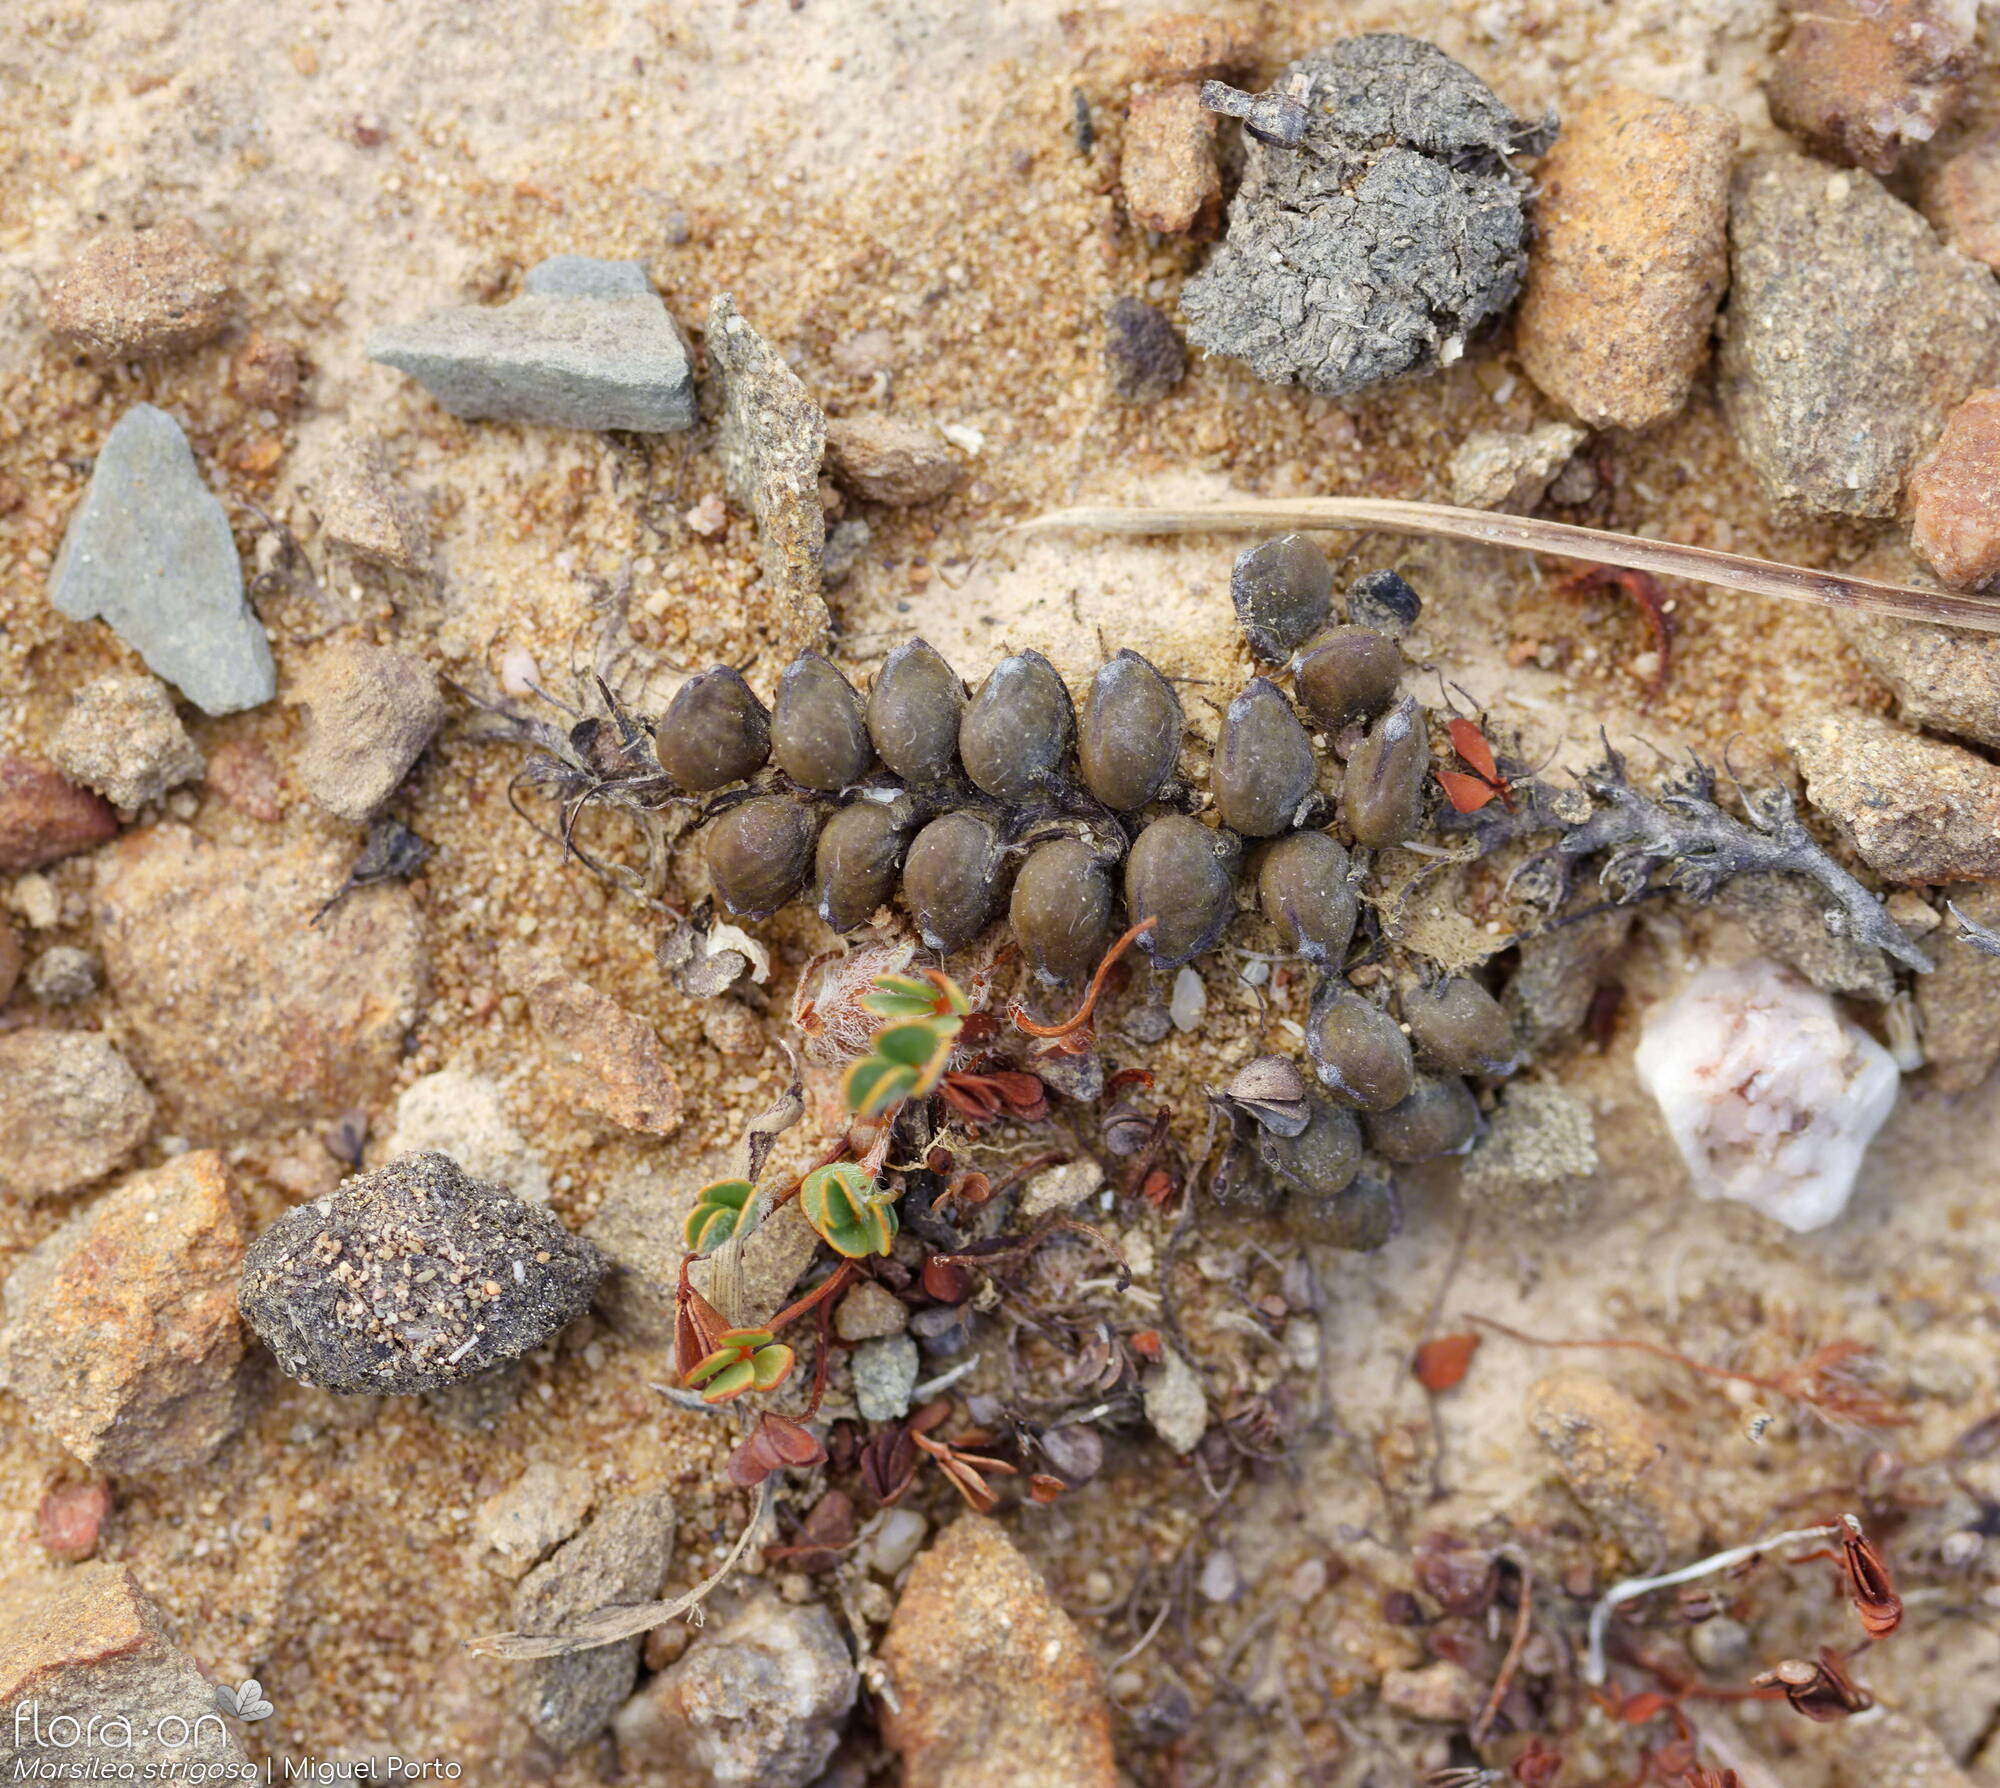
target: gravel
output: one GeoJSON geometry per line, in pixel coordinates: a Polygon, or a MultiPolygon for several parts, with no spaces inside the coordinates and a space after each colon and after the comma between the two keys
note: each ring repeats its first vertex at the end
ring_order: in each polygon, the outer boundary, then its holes
{"type": "Polygon", "coordinates": [[[87,243],[54,279],[44,306],[44,321],[60,342],[103,359],[123,360],[161,357],[190,350],[215,339],[230,323],[236,307],[228,267],[185,218],[168,218],[148,230],[103,230],[87,243]]]}
{"type": "MultiPolygon", "coordinates": [[[[559,1632],[602,1606],[649,1601],[658,1594],[672,1556],[675,1528],[674,1504],[664,1489],[627,1496],[605,1507],[585,1530],[522,1580],[512,1603],[514,1629],[531,1633],[559,1632]]],[[[570,1751],[600,1733],[630,1694],[637,1678],[641,1638],[530,1663],[524,1671],[528,1722],[540,1738],[558,1750],[570,1751]]]]}
{"type": "Polygon", "coordinates": [[[24,984],[30,996],[47,1005],[70,1005],[90,997],[101,985],[101,966],[96,956],[85,948],[73,945],[54,945],[40,952],[29,966],[24,984]]]}
{"type": "Polygon", "coordinates": [[[319,652],[305,672],[298,699],[309,715],[307,737],[298,772],[311,796],[332,816],[355,824],[366,822],[388,802],[444,721],[445,709],[437,678],[425,661],[411,654],[350,641],[319,652]]]}
{"type": "Polygon", "coordinates": [[[1526,1414],[1529,1427],[1551,1454],[1569,1490],[1602,1532],[1619,1543],[1630,1561],[1650,1570],[1664,1561],[1690,1557],[1701,1532],[1701,1519],[1688,1493],[1687,1474],[1691,1461],[1675,1446],[1665,1426],[1610,1381],[1583,1370],[1563,1370],[1536,1383],[1528,1395],[1526,1414]]]}
{"type": "Polygon", "coordinates": [[[1794,153],[1755,155],[1740,162],[1731,191],[1731,294],[1717,370],[1725,415],[1774,503],[1829,515],[1887,518],[1897,512],[1908,473],[1957,405],[2000,366],[2000,294],[1989,271],[1944,247],[1925,220],[1865,173],[1838,170],[1794,153]]]}
{"type": "Polygon", "coordinates": [[[234,1293],[246,1241],[241,1210],[217,1153],[196,1150],[127,1180],[64,1224],[25,1257],[0,1289],[0,1380],[40,1427],[91,1468],[127,1475],[183,1471],[210,1458],[235,1431],[244,1413],[244,1339],[234,1293]]]}
{"type": "Polygon", "coordinates": [[[1613,85],[1593,93],[1564,119],[1563,133],[1539,167],[1534,240],[1514,334],[1522,365],[1535,384],[1590,428],[1646,429],[1680,412],[1708,355],[1711,330],[1728,278],[1727,233],[1730,169],[1740,134],[1735,119],[1718,107],[1683,105],[1613,85]]]}
{"type": "Polygon", "coordinates": [[[766,1592],[697,1643],[622,1708],[614,1721],[621,1763],[632,1776],[721,1788],[799,1788],[836,1778],[822,1776],[858,1694],[858,1675],[832,1612],[824,1605],[788,1606],[766,1592]]]}
{"type": "Polygon", "coordinates": [[[1160,1360],[1144,1373],[1142,1397],[1145,1416],[1155,1432],[1174,1454],[1189,1455],[1207,1430],[1209,1409],[1200,1379],[1176,1349],[1163,1343],[1160,1360]]]}
{"type": "Polygon", "coordinates": [[[592,1244],[572,1236],[548,1212],[465,1175],[447,1156],[429,1152],[346,1181],[335,1194],[286,1212],[256,1239],[245,1262],[240,1297],[242,1311],[289,1375],[316,1387],[351,1394],[409,1394],[459,1383],[541,1344],[585,1310],[604,1267],[592,1244]]]}
{"type": "Polygon", "coordinates": [[[897,508],[933,501],[950,493],[964,481],[965,465],[933,423],[876,412],[829,421],[826,431],[825,468],[841,487],[866,500],[897,508]]]}
{"type": "Polygon", "coordinates": [[[1588,438],[1587,431],[1570,423],[1550,422],[1524,432],[1481,431],[1468,435],[1453,455],[1449,465],[1452,502],[1460,506],[1527,514],[1541,503],[1554,479],[1588,438]]]}
{"type": "Polygon", "coordinates": [[[88,485],[71,518],[49,580],[50,601],[70,620],[103,619],[157,673],[208,715],[228,714],[261,705],[275,693],[275,670],[265,629],[245,600],[242,572],[225,509],[208,487],[178,422],[161,410],[141,402],[125,412],[100,448],[88,485]]]}
{"type": "Polygon", "coordinates": [[[204,760],[179,718],[169,689],[154,676],[113,674],[94,680],[78,691],[50,746],[51,759],[67,778],[100,794],[122,810],[133,811],[204,775],[204,760]]]}
{"type": "Polygon", "coordinates": [[[117,834],[117,812],[101,797],[73,785],[48,763],[25,757],[0,755],[0,874],[33,871],[95,847],[117,834]]]}
{"type": "Polygon", "coordinates": [[[850,1357],[851,1383],[862,1420],[870,1422],[898,1421],[908,1413],[919,1371],[919,1352],[916,1342],[903,1332],[865,1340],[855,1347],[850,1357]]]}
{"type": "Polygon", "coordinates": [[[1186,368],[1186,350],[1178,330],[1161,310],[1139,299],[1127,296],[1115,299],[1106,312],[1105,359],[1112,390],[1124,402],[1144,406],[1158,401],[1182,381],[1186,368]]]}
{"type": "Polygon", "coordinates": [[[503,306],[462,306],[436,311],[414,322],[377,327],[368,338],[369,358],[414,376],[443,408],[467,420],[498,420],[581,429],[674,432],[692,427],[697,413],[691,357],[674,321],[656,294],[616,283],[619,276],[588,275],[543,264],[539,287],[503,306]]]}
{"type": "Polygon", "coordinates": [[[1138,228],[1167,235],[1212,236],[1221,219],[1223,188],[1216,153],[1217,118],[1203,107],[1199,82],[1184,81],[1135,94],[1130,101],[1121,151],[1120,178],[1127,211],[1138,228]]]}
{"type": "Polygon", "coordinates": [[[1540,151],[1554,128],[1518,120],[1483,83],[1433,45],[1394,34],[1352,37],[1294,62],[1276,86],[1307,103],[1305,143],[1297,150],[1252,141],[1223,244],[1181,296],[1195,345],[1244,360],[1267,382],[1296,381],[1325,396],[1344,396],[1398,375],[1428,371],[1460,357],[1471,330],[1506,311],[1519,291],[1525,260],[1527,181],[1508,158],[1540,151]]]}
{"type": "Polygon", "coordinates": [[[353,431],[343,431],[332,440],[321,459],[312,493],[323,539],[363,561],[412,576],[426,571],[431,560],[428,535],[417,500],[396,481],[379,438],[353,431]]]}
{"type": "Polygon", "coordinates": [[[705,344],[712,383],[719,392],[718,446],[730,501],[756,518],[759,568],[775,612],[769,621],[780,662],[788,662],[801,651],[823,649],[831,621],[820,589],[827,534],[818,483],[828,427],[823,414],[790,366],[739,313],[726,292],[711,302],[705,344]]]}
{"type": "Polygon", "coordinates": [[[1909,723],[1990,747],[2000,747],[2000,637],[1923,624],[1843,614],[1841,629],[1873,673],[1894,691],[1901,719],[1909,723]]]}
{"type": "Polygon", "coordinates": [[[24,1028],[0,1034],[0,1198],[33,1199],[71,1191],[105,1174],[129,1157],[151,1129],[155,1111],[154,1098],[112,1041],[96,1032],[24,1028]]]}
{"type": "Polygon", "coordinates": [[[1469,1209],[1488,1209],[1505,1218],[1562,1228],[1578,1220],[1586,1209],[1599,1164],[1593,1116],[1588,1101],[1554,1083],[1515,1081],[1508,1084],[1487,1130],[1465,1162],[1459,1187],[1469,1209]]]}

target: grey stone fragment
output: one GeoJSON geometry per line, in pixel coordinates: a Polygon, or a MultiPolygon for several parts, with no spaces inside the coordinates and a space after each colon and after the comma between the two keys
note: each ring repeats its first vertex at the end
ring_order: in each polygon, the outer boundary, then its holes
{"type": "Polygon", "coordinates": [[[1586,430],[1569,423],[1551,422],[1523,432],[1480,431],[1468,436],[1454,454],[1450,463],[1451,501],[1456,505],[1527,514],[1540,504],[1557,475],[1588,438],[1586,430]]]}
{"type": "Polygon", "coordinates": [[[1576,1032],[1585,1024],[1593,998],[1609,963],[1622,947],[1635,915],[1630,908],[1614,907],[1579,918],[1572,918],[1526,940],[1520,947],[1519,964],[1502,1001],[1523,1043],[1532,1055],[1576,1032]]]}
{"type": "Polygon", "coordinates": [[[0,1034],[0,1198],[34,1199],[71,1190],[110,1171],[132,1153],[150,1130],[156,1108],[152,1095],[112,1042],[97,1032],[25,1028],[0,1034]]]}
{"type": "Polygon", "coordinates": [[[908,1413],[919,1368],[919,1349],[909,1334],[899,1333],[866,1340],[855,1347],[850,1359],[851,1378],[857,1405],[863,1420],[874,1422],[898,1420],[908,1413]]]}
{"type": "Polygon", "coordinates": [[[606,298],[628,295],[652,295],[654,291],[644,266],[636,261],[603,259],[566,253],[545,259],[526,273],[523,289],[527,296],[606,298]]]}
{"type": "Polygon", "coordinates": [[[1718,365],[1722,404],[1741,448],[1776,503],[1803,511],[1864,517],[1895,515],[1908,474],[1960,401],[2000,370],[2000,293],[1989,270],[1944,246],[1923,218],[1862,171],[1836,169],[1795,153],[1749,156],[1737,167],[1731,198],[1731,286],[1718,365]]]}
{"type": "Polygon", "coordinates": [[[1200,1377],[1174,1347],[1165,1345],[1159,1362],[1145,1372],[1142,1396],[1145,1415],[1158,1436],[1175,1454],[1189,1454],[1204,1436],[1208,1423],[1208,1406],[1200,1377]]]}
{"type": "Polygon", "coordinates": [[[1486,1206],[1502,1216],[1555,1227],[1575,1222],[1587,1206],[1598,1164],[1593,1115],[1585,1100],[1555,1084],[1519,1081],[1509,1084],[1487,1133],[1466,1161],[1461,1180],[1461,1192],[1471,1206],[1486,1206]]]}
{"type": "Polygon", "coordinates": [[[1833,909],[1837,926],[1844,918],[1815,884],[1795,875],[1756,873],[1735,877],[1723,886],[1713,901],[1714,908],[1745,923],[1765,954],[1783,963],[1823,991],[1887,1002],[1897,990],[1892,966],[1879,947],[1827,928],[1828,911],[1833,909]]]}
{"type": "Polygon", "coordinates": [[[1899,716],[1908,723],[1989,747],[2000,747],[2000,636],[1837,611],[1837,624],[1868,665],[1896,694],[1899,716]]]}
{"type": "Polygon", "coordinates": [[[51,758],[67,778],[101,794],[118,807],[131,811],[157,800],[172,789],[202,777],[205,761],[176,714],[170,691],[153,676],[116,674],[96,679],[78,691],[50,747],[51,758]]]}
{"type": "Polygon", "coordinates": [[[25,979],[26,988],[31,996],[45,1004],[68,1005],[89,997],[101,984],[101,964],[89,950],[73,945],[54,945],[42,951],[29,966],[25,979]]]}
{"type": "Polygon", "coordinates": [[[407,1394],[459,1383],[537,1347],[586,1309],[604,1266],[595,1246],[569,1234],[552,1215],[465,1175],[448,1157],[430,1152],[345,1181],[333,1195],[287,1211],[259,1236],[246,1257],[239,1299],[243,1313],[289,1375],[317,1387],[341,1392],[407,1394]]]}
{"type": "Polygon", "coordinates": [[[1431,44],[1389,33],[1349,38],[1294,62],[1274,89],[1303,101],[1309,117],[1298,148],[1252,142],[1224,242],[1181,297],[1193,344],[1244,360],[1267,382],[1298,382],[1323,395],[1343,396],[1401,374],[1426,371],[1457,358],[1470,332],[1512,305],[1525,269],[1527,183],[1508,158],[1540,151],[1554,130],[1517,119],[1482,82],[1431,44]]]}
{"type": "MultiPolygon", "coordinates": [[[[1914,991],[1925,1055],[1938,1088],[1947,1093],[1967,1093],[1980,1086],[2000,1058],[2000,960],[1977,949],[1963,937],[1960,925],[1950,921],[1928,940],[1936,965],[1934,973],[1916,978],[1914,991]]],[[[1990,929],[2000,924],[2000,890],[1990,886],[1960,885],[1947,890],[1952,904],[1967,920],[1990,929]]]]}
{"type": "Polygon", "coordinates": [[[208,488],[179,424],[162,410],[141,403],[128,410],[107,436],[50,575],[50,600],[70,620],[103,619],[161,676],[207,714],[224,714],[258,706],[275,693],[275,670],[265,629],[246,603],[241,567],[223,506],[208,488]]]}
{"type": "Polygon", "coordinates": [[[331,442],[316,480],[316,500],[323,537],[357,557],[404,573],[422,572],[430,559],[427,532],[416,502],[394,479],[379,439],[346,430],[331,442]]]}
{"type": "MultiPolygon", "coordinates": [[[[585,1530],[522,1580],[511,1609],[515,1629],[527,1633],[561,1632],[601,1607],[655,1599],[672,1557],[675,1507],[665,1490],[632,1495],[606,1507],[585,1530]]],[[[525,1666],[528,1722],[542,1739],[559,1750],[571,1750],[599,1733],[634,1689],[642,1640],[638,1637],[525,1666]]]]}
{"type": "Polygon", "coordinates": [[[781,661],[824,644],[831,623],[821,591],[826,522],[817,492],[827,433],[824,414],[787,363],[737,311],[726,292],[712,301],[705,341],[712,374],[720,392],[719,445],[729,497],[756,518],[760,569],[779,610],[772,620],[781,661]]]}
{"type": "Polygon", "coordinates": [[[686,346],[664,304],[648,292],[601,297],[529,295],[499,307],[470,306],[440,310],[412,323],[381,326],[369,336],[369,358],[417,377],[442,407],[461,418],[503,420],[583,429],[669,432],[689,428],[696,417],[692,370],[686,346]]]}

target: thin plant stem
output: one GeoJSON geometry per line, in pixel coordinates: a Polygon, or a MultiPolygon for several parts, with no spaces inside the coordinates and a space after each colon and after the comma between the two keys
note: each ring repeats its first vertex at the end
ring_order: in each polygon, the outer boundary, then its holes
{"type": "Polygon", "coordinates": [[[1349,497],[1313,497],[1290,499],[1236,499],[1222,503],[1152,508],[1074,507],[1050,512],[1017,525],[1019,532],[1076,531],[1138,535],[1304,530],[1358,530],[1459,539],[1518,551],[1541,552],[1789,600],[2000,634],[2000,603],[1980,597],[1780,564],[1714,549],[1649,539],[1538,518],[1411,501],[1349,497]]]}
{"type": "Polygon", "coordinates": [[[1721,1552],[1675,1571],[1652,1577],[1626,1579],[1612,1586],[1593,1608],[1589,1623],[1586,1654],[1582,1672],[1583,1680],[1596,1687],[1606,1679],[1605,1636],[1610,1615],[1622,1603],[1658,1589],[1672,1587],[1720,1572],[1782,1545],[1840,1537],[1846,1530],[1842,1523],[1786,1532],[1721,1552]]]}

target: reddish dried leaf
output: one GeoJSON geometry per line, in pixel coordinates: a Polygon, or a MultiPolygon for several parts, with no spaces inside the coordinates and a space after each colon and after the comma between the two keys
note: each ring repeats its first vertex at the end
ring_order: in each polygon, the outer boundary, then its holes
{"type": "Polygon", "coordinates": [[[754,1487],[776,1470],[807,1467],[824,1462],[828,1456],[820,1442],[799,1424],[766,1411],[760,1417],[756,1429],[730,1454],[726,1469],[732,1483],[745,1488],[754,1487]]]}
{"type": "Polygon", "coordinates": [[[1132,1345],[1135,1352],[1150,1362],[1156,1362],[1161,1358],[1162,1345],[1161,1338],[1157,1329],[1148,1329],[1137,1332],[1132,1338],[1132,1345]]]}
{"type": "Polygon", "coordinates": [[[1479,778],[1490,784],[1497,784],[1501,778],[1493,752],[1481,729],[1473,721],[1455,717],[1448,722],[1447,729],[1455,751],[1479,778]]]}
{"type": "Polygon", "coordinates": [[[1862,1534],[1857,1523],[1850,1516],[1845,1520],[1842,1541],[1842,1561],[1858,1616],[1870,1639],[1880,1639],[1895,1631],[1902,1619],[1903,1605],[1882,1560],[1862,1534]]]}
{"type": "Polygon", "coordinates": [[[1064,1494],[1067,1487],[1062,1479],[1051,1474],[1037,1473],[1030,1478],[1029,1485],[1030,1499],[1037,1504],[1047,1504],[1055,1502],[1064,1494]]]}
{"type": "Polygon", "coordinates": [[[1435,1393],[1453,1388],[1463,1380],[1483,1338],[1477,1333],[1468,1332],[1434,1338],[1422,1344],[1416,1352],[1413,1368],[1416,1376],[1425,1389],[1435,1393]]]}
{"type": "Polygon", "coordinates": [[[1500,792],[1498,786],[1473,776],[1447,770],[1436,771],[1436,777],[1453,809],[1462,814],[1477,812],[1492,800],[1500,792]]]}

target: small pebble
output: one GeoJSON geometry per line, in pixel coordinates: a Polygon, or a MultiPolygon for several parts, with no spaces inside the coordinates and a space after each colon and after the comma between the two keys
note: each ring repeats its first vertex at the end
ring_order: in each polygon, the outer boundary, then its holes
{"type": "Polygon", "coordinates": [[[906,507],[932,501],[951,493],[964,479],[964,465],[936,427],[928,422],[878,412],[830,420],[826,432],[826,468],[837,483],[861,498],[894,507],[906,507]]]}
{"type": "Polygon", "coordinates": [[[313,658],[302,679],[298,700],[308,714],[307,737],[298,772],[309,793],[328,813],[354,824],[367,821],[390,800],[443,722],[444,704],[435,673],[417,656],[351,641],[326,648],[313,658]]]}
{"type": "Polygon", "coordinates": [[[58,1486],[44,1494],[37,1511],[37,1537],[49,1556],[66,1563],[80,1563],[93,1556],[98,1546],[103,1526],[115,1507],[110,1481],[100,1479],[58,1486]]]}
{"type": "Polygon", "coordinates": [[[167,687],[153,676],[113,675],[96,679],[78,691],[50,747],[51,758],[68,779],[96,791],[122,810],[135,810],[163,797],[169,790],[202,777],[205,761],[180,721],[167,687]]]}
{"type": "Polygon", "coordinates": [[[1120,176],[1127,209],[1137,227],[1169,235],[1210,235],[1221,221],[1222,183],[1215,153],[1216,118],[1202,107],[1198,83],[1188,81],[1133,95],[1127,116],[1120,176]]]}
{"type": "Polygon", "coordinates": [[[415,499],[396,482],[379,438],[346,430],[334,439],[323,455],[313,494],[323,538],[360,559],[411,575],[425,570],[429,560],[427,530],[415,499]]]}
{"type": "Polygon", "coordinates": [[[1907,151],[1928,144],[1956,111],[1975,63],[1977,8],[1958,0],[1798,0],[1791,9],[1791,29],[1773,61],[1766,91],[1772,119],[1827,159],[1882,175],[1893,172],[1907,151]]]}
{"type": "Polygon", "coordinates": [[[152,1127],[156,1104],[146,1086],[110,1039],[91,1031],[24,1028],[0,1034],[0,1197],[29,1200],[71,1191],[108,1172],[130,1156],[152,1127]]]}
{"type": "Polygon", "coordinates": [[[0,756],[0,874],[39,869],[102,844],[118,831],[118,817],[111,805],[98,795],[75,786],[50,765],[24,756],[0,756]]]}
{"type": "Polygon", "coordinates": [[[1179,384],[1186,370],[1186,348],[1178,332],[1162,310],[1130,296],[1115,299],[1106,313],[1105,360],[1112,389],[1121,400],[1138,406],[1155,403],[1179,384]]]}
{"type": "Polygon", "coordinates": [[[1908,484],[1912,546],[1948,588],[1973,591],[1990,590],[2000,579],[2000,388],[1974,391],[1950,416],[1936,445],[1914,471],[1908,484]]]}
{"type": "Polygon", "coordinates": [[[1185,965],[1176,972],[1169,1007],[1169,1015],[1174,1028],[1184,1034],[1191,1034],[1198,1030],[1206,1013],[1207,999],[1205,984],[1199,972],[1191,965],[1185,965]]]}
{"type": "Polygon", "coordinates": [[[901,1333],[908,1327],[909,1308],[885,1287],[873,1280],[862,1280],[844,1295],[835,1311],[834,1331],[842,1341],[860,1342],[901,1333]]]}
{"type": "Polygon", "coordinates": [[[61,1006],[77,1003],[96,992],[101,982],[101,966],[93,953],[79,946],[56,945],[43,950],[28,967],[25,984],[30,996],[45,1004],[61,1006]]]}
{"type": "Polygon", "coordinates": [[[919,1368],[919,1349],[907,1334],[883,1335],[860,1343],[850,1356],[850,1370],[857,1405],[863,1421],[876,1422],[899,1420],[908,1413],[919,1368]]]}
{"type": "Polygon", "coordinates": [[[2000,878],[2000,769],[1969,750],[1907,731],[1876,717],[1844,710],[1798,718],[1787,732],[1785,741],[1805,779],[1807,797],[1813,807],[1838,822],[1868,866],[1891,883],[1935,884],[2000,878]]]}
{"type": "Polygon", "coordinates": [[[1976,135],[1933,167],[1923,185],[1923,210],[1954,247],[2000,271],[2000,128],[1976,135]]]}
{"type": "Polygon", "coordinates": [[[1455,505],[1526,514],[1540,504],[1554,478],[1588,438],[1585,430],[1567,423],[1547,423],[1523,433],[1483,431],[1468,435],[1450,460],[1451,500],[1455,505]]]}
{"type": "Polygon", "coordinates": [[[595,1484],[588,1471],[539,1461],[531,1464],[512,1485],[481,1503],[473,1515],[473,1536],[498,1570],[508,1577],[518,1577],[579,1530],[595,1499],[595,1484]]]}
{"type": "Polygon", "coordinates": [[[104,230],[92,238],[54,279],[44,306],[44,320],[58,339],[104,360],[155,358],[187,351],[213,340],[228,326],[236,307],[227,266],[186,218],[169,218],[146,230],[104,230]]]}

